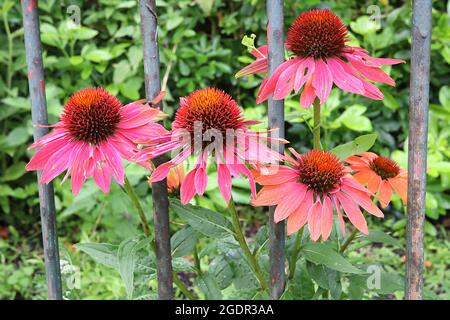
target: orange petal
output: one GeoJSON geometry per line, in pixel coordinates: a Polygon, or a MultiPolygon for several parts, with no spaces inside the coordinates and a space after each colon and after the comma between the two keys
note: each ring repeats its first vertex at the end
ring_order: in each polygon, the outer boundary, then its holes
{"type": "Polygon", "coordinates": [[[386,207],[389,203],[391,199],[393,193],[392,188],[388,181],[383,180],[380,185],[378,197],[383,208],[386,207]]]}
{"type": "Polygon", "coordinates": [[[401,198],[404,203],[406,204],[407,202],[407,179],[405,178],[400,178],[396,177],[388,180],[390,184],[392,187],[401,198]]]}

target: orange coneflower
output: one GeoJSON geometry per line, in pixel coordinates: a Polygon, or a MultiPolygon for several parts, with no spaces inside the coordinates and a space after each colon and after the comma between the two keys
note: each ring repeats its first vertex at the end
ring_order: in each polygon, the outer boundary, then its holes
{"type": "Polygon", "coordinates": [[[345,160],[350,164],[350,168],[355,172],[354,177],[356,179],[361,183],[367,186],[372,193],[376,194],[382,206],[386,207],[390,202],[393,192],[395,190],[405,204],[407,201],[407,171],[399,167],[398,164],[389,158],[383,157],[371,152],[367,152],[357,156],[352,156],[345,160]]]}

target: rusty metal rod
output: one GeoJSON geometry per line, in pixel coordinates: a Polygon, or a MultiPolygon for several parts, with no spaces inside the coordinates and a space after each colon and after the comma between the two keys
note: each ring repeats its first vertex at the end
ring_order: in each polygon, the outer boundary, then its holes
{"type": "MultiPolygon", "coordinates": [[[[42,49],[40,37],[39,19],[38,12],[38,5],[36,0],[22,0],[21,3],[23,16],[24,34],[28,75],[29,91],[31,103],[32,122],[34,126],[33,130],[34,142],[49,132],[47,128],[39,127],[36,125],[48,125],[47,113],[42,56],[42,49]]],[[[54,193],[52,183],[46,184],[40,184],[41,171],[38,171],[37,176],[39,193],[41,224],[48,295],[48,300],[58,300],[62,299],[61,279],[59,257],[58,241],[56,227],[54,193]]]]}
{"type": "MultiPolygon", "coordinates": [[[[285,284],[285,225],[284,221],[274,223],[274,207],[271,206],[269,216],[270,274],[270,295],[272,299],[279,299],[284,290],[285,284]]],[[[283,27],[284,23],[283,6],[283,0],[267,0],[266,5],[269,32],[268,37],[270,38],[268,51],[269,73],[269,77],[280,64],[284,62],[284,46],[283,27]]],[[[268,101],[268,116],[269,128],[278,128],[279,130],[273,133],[272,136],[284,138],[284,100],[273,100],[271,95],[268,101]]],[[[282,144],[278,144],[272,147],[279,152],[283,152],[284,148],[282,144]]]]}
{"type": "MultiPolygon", "coordinates": [[[[167,184],[166,178],[163,181],[152,183],[152,188],[154,224],[157,264],[158,292],[159,299],[164,300],[173,299],[172,270],[169,222],[167,184]]],[[[146,98],[150,101],[154,99],[161,90],[160,77],[160,70],[157,17],[155,0],[140,0],[141,34],[142,32],[143,54],[146,98]]],[[[154,159],[155,165],[161,163],[162,159],[154,159]]],[[[157,107],[163,108],[161,102],[157,107]]]]}
{"type": "Polygon", "coordinates": [[[422,299],[423,281],[423,270],[424,254],[423,231],[425,209],[426,179],[427,145],[429,97],[429,83],[431,28],[431,13],[432,7],[431,0],[414,0],[413,5],[412,28],[411,69],[410,92],[409,129],[408,174],[408,194],[407,235],[405,299],[412,300],[422,299]]]}

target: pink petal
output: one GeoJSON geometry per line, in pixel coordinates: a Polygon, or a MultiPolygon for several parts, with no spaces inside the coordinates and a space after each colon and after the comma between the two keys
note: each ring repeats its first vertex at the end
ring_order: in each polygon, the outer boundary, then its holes
{"type": "Polygon", "coordinates": [[[267,73],[268,69],[268,63],[267,59],[260,59],[253,62],[247,66],[238,71],[235,76],[237,78],[253,74],[266,73],[267,73]]]}
{"type": "Polygon", "coordinates": [[[358,77],[354,76],[350,69],[343,61],[338,58],[331,58],[327,60],[328,66],[332,74],[334,83],[336,84],[336,86],[345,91],[358,94],[363,94],[365,90],[364,91],[364,86],[362,82],[358,77]]]}
{"type": "Polygon", "coordinates": [[[90,150],[90,146],[84,143],[76,156],[74,160],[73,167],[71,174],[72,179],[71,180],[72,193],[76,196],[79,192],[87,177],[85,174],[85,162],[89,157],[90,150]]]}
{"type": "Polygon", "coordinates": [[[224,164],[218,164],[218,183],[219,189],[224,198],[227,204],[230,200],[231,199],[232,181],[230,173],[226,165],[224,164]]]}
{"type": "Polygon", "coordinates": [[[357,190],[343,184],[342,189],[342,190],[355,200],[358,204],[368,212],[375,216],[380,217],[384,217],[384,215],[382,211],[373,203],[367,193],[359,190],[357,190]]]}
{"type": "Polygon", "coordinates": [[[297,67],[294,84],[294,91],[297,93],[314,72],[315,66],[314,60],[312,58],[308,58],[303,60],[302,60],[300,64],[297,67]],[[305,73],[305,69],[307,69],[307,72],[305,76],[305,73]]]}
{"type": "Polygon", "coordinates": [[[194,183],[196,170],[194,169],[189,172],[186,176],[181,185],[180,191],[181,203],[185,204],[189,203],[194,196],[195,194],[195,187],[194,183]]]}
{"type": "Polygon", "coordinates": [[[197,195],[203,195],[207,185],[207,174],[205,168],[202,166],[200,166],[196,171],[194,183],[197,195]]]}
{"type": "Polygon", "coordinates": [[[301,94],[300,101],[300,103],[303,108],[309,108],[314,101],[316,97],[315,91],[313,86],[312,85],[312,77],[310,77],[306,82],[305,86],[301,94]]]}
{"type": "Polygon", "coordinates": [[[284,70],[285,70],[292,65],[292,64],[297,63],[300,58],[295,58],[285,62],[279,66],[277,68],[273,74],[270,77],[266,83],[264,83],[264,87],[263,88],[261,84],[261,90],[258,94],[258,96],[256,102],[258,104],[266,100],[267,100],[268,96],[274,92],[278,79],[284,70]]]}
{"type": "Polygon", "coordinates": [[[65,138],[60,138],[49,142],[38,150],[26,166],[26,170],[30,171],[35,170],[39,170],[44,168],[48,160],[52,155],[70,142],[69,138],[63,137],[65,138]]]}
{"type": "Polygon", "coordinates": [[[162,180],[167,177],[168,173],[169,175],[170,168],[174,165],[171,160],[167,162],[162,164],[157,167],[153,172],[150,178],[150,181],[153,182],[157,182],[162,180]]]}
{"type": "Polygon", "coordinates": [[[294,180],[298,178],[298,173],[295,169],[285,166],[271,166],[266,168],[265,167],[266,171],[261,173],[255,180],[258,183],[264,185],[275,185],[285,183],[294,180]]]}
{"type": "Polygon", "coordinates": [[[337,213],[340,224],[340,227],[342,235],[345,236],[346,232],[345,231],[345,223],[343,217],[338,199],[333,194],[332,199],[333,203],[337,213]]]}
{"type": "Polygon", "coordinates": [[[384,99],[384,95],[383,94],[379,89],[378,87],[373,84],[366,81],[363,81],[365,91],[366,92],[362,95],[375,100],[382,100],[384,99]]]}
{"type": "Polygon", "coordinates": [[[61,173],[67,169],[69,164],[69,156],[73,149],[77,146],[74,144],[69,142],[64,146],[60,149],[51,155],[46,164],[42,172],[41,179],[41,183],[48,183],[61,173]]]}
{"type": "Polygon", "coordinates": [[[369,67],[358,61],[354,60],[350,60],[350,64],[363,76],[368,79],[375,82],[385,83],[392,86],[395,86],[395,81],[382,70],[382,69],[374,67],[369,67]]]}
{"type": "Polygon", "coordinates": [[[325,196],[323,202],[321,217],[321,228],[322,240],[327,240],[331,233],[332,228],[333,224],[333,209],[331,201],[329,197],[325,196]]]}
{"type": "Polygon", "coordinates": [[[287,229],[287,234],[290,235],[296,232],[305,225],[308,219],[308,213],[313,204],[313,192],[307,191],[300,205],[295,211],[290,214],[288,218],[287,229]]]}
{"type": "Polygon", "coordinates": [[[316,61],[315,71],[314,71],[312,84],[315,89],[316,96],[319,98],[321,104],[324,104],[328,98],[332,87],[333,82],[333,78],[331,73],[327,65],[323,60],[320,59],[316,61]]]}
{"type": "Polygon", "coordinates": [[[120,185],[124,185],[124,169],[121,157],[118,151],[109,141],[105,141],[98,147],[102,149],[102,152],[110,168],[115,179],[120,185]]]}
{"type": "Polygon", "coordinates": [[[297,184],[295,188],[289,193],[284,196],[281,201],[277,206],[274,213],[274,221],[277,223],[285,219],[293,212],[299,207],[304,198],[306,191],[306,186],[302,184],[297,184]]]}
{"type": "Polygon", "coordinates": [[[360,231],[365,234],[368,234],[368,229],[366,221],[359,208],[355,203],[354,200],[344,193],[338,192],[336,195],[346,214],[351,223],[360,231]]]}
{"type": "Polygon", "coordinates": [[[321,225],[322,205],[318,196],[317,199],[315,203],[310,207],[308,214],[308,228],[310,233],[311,239],[316,242],[319,238],[321,233],[321,225]]]}
{"type": "Polygon", "coordinates": [[[277,82],[274,92],[273,97],[274,100],[280,100],[284,98],[289,95],[289,93],[293,90],[294,86],[295,74],[297,70],[298,66],[298,65],[302,63],[303,62],[299,61],[295,63],[286,68],[280,75],[277,82]]]}

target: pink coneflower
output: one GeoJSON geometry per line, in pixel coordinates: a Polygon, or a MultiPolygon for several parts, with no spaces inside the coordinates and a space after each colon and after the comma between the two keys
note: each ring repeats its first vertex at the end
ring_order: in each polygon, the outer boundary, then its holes
{"type": "MultiPolygon", "coordinates": [[[[309,108],[317,97],[321,104],[325,103],[330,93],[333,83],[342,90],[365,96],[372,99],[379,100],[385,98],[380,90],[370,81],[383,83],[394,86],[396,82],[381,69],[381,65],[392,65],[404,62],[398,59],[376,58],[369,56],[363,48],[345,45],[348,40],[347,29],[338,16],[326,9],[315,9],[304,12],[298,16],[288,31],[285,46],[293,53],[294,57],[280,65],[270,77],[262,82],[257,98],[257,103],[264,102],[272,93],[275,100],[283,99],[290,94],[293,89],[296,94],[303,88],[300,98],[300,104],[305,108],[309,108]]],[[[259,65],[258,69],[250,68],[253,74],[264,68],[259,65]]],[[[263,64],[257,60],[253,64],[263,64]]]]}
{"type": "Polygon", "coordinates": [[[263,186],[252,204],[256,206],[277,206],[274,213],[274,218],[277,223],[287,218],[287,231],[289,235],[297,231],[307,223],[311,239],[316,242],[321,235],[324,241],[330,236],[333,223],[333,208],[336,209],[342,233],[346,233],[341,207],[350,221],[359,231],[368,234],[368,228],[364,217],[359,207],[378,217],[383,217],[383,214],[378,207],[373,204],[370,197],[371,193],[351,177],[348,170],[338,159],[335,155],[328,151],[313,150],[302,155],[289,148],[296,159],[286,155],[286,161],[291,166],[281,166],[275,171],[262,167],[259,174],[255,177],[255,181],[263,186]]]}
{"type": "Polygon", "coordinates": [[[152,182],[160,181],[169,175],[169,169],[184,162],[189,156],[193,155],[197,157],[195,168],[186,174],[181,185],[180,194],[182,203],[186,204],[193,198],[195,194],[202,195],[205,191],[207,184],[207,174],[206,169],[209,157],[214,156],[218,172],[218,181],[219,189],[227,204],[231,198],[232,177],[241,174],[247,177],[253,196],[256,192],[252,173],[246,165],[253,162],[273,163],[281,159],[281,155],[273,151],[258,139],[281,142],[286,142],[281,139],[273,139],[248,130],[248,126],[259,122],[244,120],[241,110],[232,97],[221,90],[214,88],[208,88],[195,91],[187,97],[180,99],[180,108],[177,110],[171,133],[152,140],[147,143],[150,147],[141,151],[136,160],[142,162],[168,152],[180,152],[169,161],[162,164],[154,170],[150,178],[152,182]]]}
{"type": "MultiPolygon", "coordinates": [[[[131,160],[137,151],[136,142],[167,133],[165,129],[159,124],[152,122],[160,113],[159,109],[152,108],[140,102],[134,102],[122,107],[118,99],[102,88],[88,88],[79,91],[70,97],[65,106],[59,122],[52,126],[54,130],[31,145],[31,149],[41,147],[26,166],[26,170],[42,170],[41,183],[47,183],[67,169],[63,182],[71,175],[71,185],[73,194],[77,195],[86,179],[91,176],[103,192],[110,192],[111,174],[120,185],[124,184],[124,169],[121,158],[131,160]]],[[[160,96],[151,103],[156,103],[160,100],[160,96]]]]}
{"type": "Polygon", "coordinates": [[[374,194],[376,194],[381,203],[382,207],[386,207],[389,203],[395,190],[405,204],[407,201],[407,171],[401,168],[391,159],[376,155],[375,153],[367,152],[357,156],[352,156],[345,160],[350,164],[350,169],[355,172],[354,178],[364,185],[367,185],[368,189],[374,194]]]}

